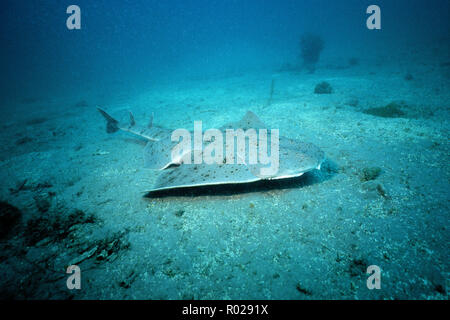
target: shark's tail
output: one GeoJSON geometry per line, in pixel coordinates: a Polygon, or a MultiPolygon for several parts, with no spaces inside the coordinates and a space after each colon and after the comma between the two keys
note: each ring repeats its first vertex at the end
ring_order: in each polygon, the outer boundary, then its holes
{"type": "Polygon", "coordinates": [[[97,110],[102,114],[102,116],[106,119],[107,123],[106,129],[107,133],[113,133],[119,130],[119,125],[118,127],[119,122],[115,119],[113,118],[107,113],[103,110],[98,107],[97,106],[97,110]]]}

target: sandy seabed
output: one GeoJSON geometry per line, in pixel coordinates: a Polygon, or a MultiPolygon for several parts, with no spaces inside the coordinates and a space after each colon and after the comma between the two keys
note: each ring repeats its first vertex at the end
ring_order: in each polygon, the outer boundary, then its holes
{"type": "Polygon", "coordinates": [[[448,299],[449,273],[449,171],[450,68],[448,62],[411,56],[409,62],[369,64],[362,60],[358,66],[345,67],[323,64],[312,74],[289,71],[245,74],[180,82],[123,97],[107,104],[95,94],[63,100],[41,99],[22,101],[1,122],[0,166],[2,215],[14,212],[19,218],[6,226],[1,242],[0,261],[0,297],[5,298],[32,299],[327,299],[448,299]],[[295,179],[240,187],[221,187],[208,190],[170,193],[155,197],[143,197],[156,181],[157,171],[143,169],[142,153],[145,143],[142,139],[122,132],[106,134],[104,121],[95,108],[97,103],[119,118],[131,109],[138,123],[145,124],[154,112],[154,123],[170,128],[192,128],[194,120],[202,120],[204,128],[217,128],[226,123],[238,120],[250,109],[271,128],[280,128],[280,135],[314,143],[326,153],[326,160],[321,169],[295,179]],[[81,268],[82,290],[67,290],[65,267],[75,263],[81,268]],[[381,290],[367,290],[366,267],[377,264],[381,270],[381,290]],[[331,94],[314,94],[314,88],[320,81],[328,81],[334,90],[331,94]],[[373,109],[393,103],[401,113],[373,109]],[[274,84],[273,98],[268,103],[272,79],[274,84]]]}

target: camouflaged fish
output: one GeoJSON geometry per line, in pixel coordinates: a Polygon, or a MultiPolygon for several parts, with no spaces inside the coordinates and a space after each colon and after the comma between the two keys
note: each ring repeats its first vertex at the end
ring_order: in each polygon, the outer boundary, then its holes
{"type": "MultiPolygon", "coordinates": [[[[172,159],[172,151],[179,141],[172,141],[172,130],[158,126],[153,124],[153,116],[148,126],[141,126],[137,125],[131,112],[129,124],[122,124],[99,107],[98,110],[107,121],[106,132],[111,133],[121,130],[140,136],[148,141],[143,153],[145,168],[159,170],[160,173],[154,186],[149,192],[182,188],[215,185],[249,183],[261,180],[271,180],[298,177],[311,170],[319,169],[324,159],[324,153],[315,145],[297,140],[279,136],[279,163],[277,173],[270,176],[260,175],[260,169],[265,165],[257,164],[249,164],[248,157],[239,164],[237,160],[231,163],[226,159],[222,162],[210,164],[204,163],[199,164],[189,163],[183,163],[180,158],[172,159]]],[[[244,130],[253,129],[258,130],[267,128],[252,111],[248,111],[240,121],[228,124],[218,129],[225,135],[226,129],[240,129],[244,130]]],[[[272,138],[269,132],[268,139],[272,138]]],[[[208,141],[202,142],[207,145],[208,141]]]]}

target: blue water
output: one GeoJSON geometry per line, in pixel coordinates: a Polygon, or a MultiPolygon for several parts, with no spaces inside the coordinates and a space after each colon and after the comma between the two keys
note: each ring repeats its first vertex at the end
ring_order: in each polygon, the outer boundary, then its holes
{"type": "Polygon", "coordinates": [[[0,142],[1,211],[0,298],[27,299],[358,299],[448,299],[449,273],[449,213],[450,1],[399,0],[393,1],[338,0],[219,0],[115,1],[107,0],[47,1],[6,1],[0,7],[1,78],[0,99],[2,110],[0,142]],[[272,128],[280,128],[280,135],[317,145],[326,155],[322,167],[298,178],[253,185],[175,191],[155,197],[143,197],[155,183],[159,173],[142,169],[142,153],[146,140],[123,132],[108,134],[97,105],[122,121],[131,110],[137,123],[145,126],[152,114],[155,124],[168,128],[192,128],[194,120],[202,120],[205,127],[217,128],[240,119],[250,109],[272,128]],[[323,50],[317,49],[317,61],[306,61],[302,54],[301,37],[310,34],[322,40],[323,50]],[[82,290],[68,290],[66,267],[72,263],[81,266],[82,290]],[[81,30],[68,30],[66,8],[73,3],[81,8],[81,30]],[[366,8],[374,3],[381,9],[381,30],[368,30],[366,8]],[[381,270],[381,289],[367,289],[367,266],[376,264],[381,270]],[[331,85],[331,93],[321,94],[314,90],[323,80],[331,85]]]}
{"type": "Polygon", "coordinates": [[[244,72],[248,70],[274,68],[285,62],[295,63],[298,57],[298,39],[303,32],[319,32],[327,42],[327,49],[324,55],[331,56],[361,51],[365,56],[376,53],[388,55],[400,43],[422,43],[434,38],[437,43],[448,37],[448,2],[444,0],[427,3],[420,1],[382,1],[378,3],[382,10],[382,32],[373,32],[365,28],[366,9],[372,2],[356,0],[346,1],[202,1],[137,1],[129,2],[93,1],[78,1],[82,14],[82,30],[69,32],[65,27],[67,2],[6,1],[1,12],[2,26],[2,72],[7,83],[2,86],[2,95],[17,97],[38,94],[68,94],[100,85],[113,88],[118,81],[128,88],[143,87],[164,81],[174,81],[194,76],[202,77],[213,74],[224,74],[244,72]]]}

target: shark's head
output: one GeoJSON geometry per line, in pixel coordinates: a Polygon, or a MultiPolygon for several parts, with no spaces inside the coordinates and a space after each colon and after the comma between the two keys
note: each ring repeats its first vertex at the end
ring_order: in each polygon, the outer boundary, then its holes
{"type": "Polygon", "coordinates": [[[319,148],[316,146],[312,144],[304,144],[308,146],[307,147],[303,153],[301,158],[299,158],[299,162],[298,163],[300,168],[303,167],[304,172],[309,171],[315,169],[320,170],[321,166],[325,159],[325,155],[323,151],[319,148]]]}

